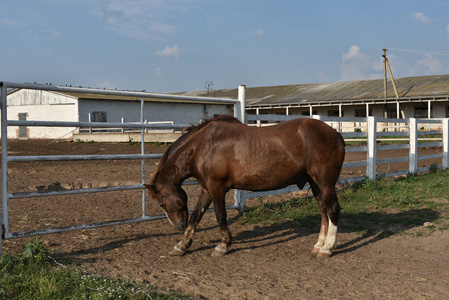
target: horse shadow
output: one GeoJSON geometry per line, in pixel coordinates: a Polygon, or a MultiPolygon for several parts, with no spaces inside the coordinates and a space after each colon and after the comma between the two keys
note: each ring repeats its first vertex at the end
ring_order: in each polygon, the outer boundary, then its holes
{"type": "MultiPolygon", "coordinates": [[[[343,243],[338,246],[332,254],[335,255],[352,252],[368,245],[397,234],[408,232],[421,227],[427,222],[431,223],[438,219],[440,212],[426,208],[418,209],[394,213],[374,212],[348,213],[341,212],[339,223],[339,233],[352,233],[357,235],[357,237],[343,243]]],[[[244,231],[237,233],[234,237],[234,246],[230,253],[234,253],[281,244],[285,244],[296,239],[313,236],[313,244],[318,239],[318,235],[321,222],[321,215],[317,213],[316,215],[280,222],[262,226],[256,226],[251,230],[244,231]]],[[[239,222],[240,214],[231,222],[239,222]]]]}
{"type": "MultiPolygon", "coordinates": [[[[424,208],[394,213],[374,212],[350,213],[341,212],[339,223],[339,233],[355,233],[356,237],[339,245],[332,253],[335,255],[351,252],[394,235],[421,227],[426,222],[433,222],[440,216],[439,212],[428,208],[424,208]]],[[[268,224],[251,226],[251,229],[238,232],[233,236],[233,244],[229,254],[277,245],[283,245],[300,238],[310,238],[315,243],[318,236],[322,216],[318,213],[306,217],[268,224]]],[[[125,244],[151,238],[170,236],[180,234],[175,232],[163,234],[140,234],[122,239],[112,241],[101,246],[70,252],[55,254],[63,259],[68,257],[75,262],[78,258],[84,262],[93,262],[99,258],[85,258],[84,255],[101,252],[105,252],[124,247],[125,244]]],[[[201,245],[193,251],[212,250],[220,240],[218,238],[210,241],[210,245],[201,245]]],[[[232,223],[244,225],[246,221],[242,217],[241,213],[228,220],[232,232],[232,223]]],[[[207,231],[217,231],[218,225],[202,227],[196,232],[207,231]]]]}
{"type": "Polygon", "coordinates": [[[52,255],[57,259],[69,259],[69,261],[76,263],[84,262],[85,263],[93,263],[97,261],[103,259],[95,257],[87,258],[84,256],[88,254],[93,254],[103,252],[107,252],[125,247],[126,244],[134,242],[138,242],[142,240],[159,237],[164,237],[175,234],[173,233],[169,233],[165,234],[139,234],[122,239],[112,241],[100,246],[96,247],[92,247],[85,249],[81,249],[76,251],[64,252],[56,252],[52,255]]]}

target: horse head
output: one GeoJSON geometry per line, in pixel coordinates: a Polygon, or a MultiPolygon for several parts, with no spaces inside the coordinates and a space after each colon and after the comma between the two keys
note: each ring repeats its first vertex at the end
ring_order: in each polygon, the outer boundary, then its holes
{"type": "Polygon", "coordinates": [[[187,196],[184,190],[180,187],[171,187],[159,186],[153,183],[149,184],[143,184],[150,192],[152,198],[155,199],[164,210],[170,223],[171,223],[176,230],[184,232],[187,227],[188,217],[187,196]]]}

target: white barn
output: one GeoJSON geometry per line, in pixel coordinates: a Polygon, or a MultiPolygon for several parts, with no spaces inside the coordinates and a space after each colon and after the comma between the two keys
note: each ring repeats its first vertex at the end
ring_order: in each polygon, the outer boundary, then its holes
{"type": "MultiPolygon", "coordinates": [[[[8,111],[7,109],[8,120],[49,121],[98,122],[111,122],[115,123],[126,122],[140,122],[141,114],[141,98],[93,94],[24,89],[13,89],[7,93],[8,111]]],[[[171,100],[149,98],[144,98],[144,120],[148,122],[172,122],[176,124],[197,124],[200,119],[210,118],[218,114],[232,114],[232,106],[213,104],[188,103],[171,100]]],[[[80,132],[78,128],[56,127],[27,127],[23,126],[17,127],[8,126],[8,138],[51,139],[61,138],[71,139],[80,132]]]]}

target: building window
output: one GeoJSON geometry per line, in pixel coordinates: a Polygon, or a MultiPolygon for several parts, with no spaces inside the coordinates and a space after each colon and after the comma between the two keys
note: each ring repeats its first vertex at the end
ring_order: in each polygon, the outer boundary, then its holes
{"type": "MultiPolygon", "coordinates": [[[[302,111],[301,115],[306,116],[310,116],[310,111],[302,111]]],[[[318,114],[317,111],[318,110],[313,110],[312,113],[312,115],[316,115],[318,114]]]]}
{"type": "MultiPolygon", "coordinates": [[[[366,108],[362,109],[356,109],[355,112],[355,117],[367,117],[366,114],[366,108]]],[[[372,116],[372,110],[373,109],[369,108],[369,115],[372,116]]]]}
{"type": "Polygon", "coordinates": [[[102,112],[96,111],[91,113],[91,122],[107,122],[107,116],[106,112],[102,112]]]}
{"type": "Polygon", "coordinates": [[[446,106],[445,111],[445,117],[448,118],[449,118],[449,106],[446,106]]]}
{"type": "MultiPolygon", "coordinates": [[[[328,116],[331,117],[339,117],[339,110],[328,110],[328,116]]],[[[341,115],[342,113],[341,117],[344,117],[344,112],[342,109],[341,115]]]]}
{"type": "MultiPolygon", "coordinates": [[[[21,138],[28,138],[28,131],[27,126],[19,126],[18,133],[18,137],[21,138]]],[[[28,113],[19,113],[18,116],[18,120],[21,121],[26,121],[28,116],[28,113]]]]}
{"type": "Polygon", "coordinates": [[[398,118],[397,113],[397,108],[389,107],[387,107],[385,108],[386,118],[398,118]]]}
{"type": "MultiPolygon", "coordinates": [[[[428,118],[428,106],[416,106],[414,109],[414,117],[417,118],[428,118]]],[[[431,109],[430,118],[432,118],[432,111],[431,109]]]]}

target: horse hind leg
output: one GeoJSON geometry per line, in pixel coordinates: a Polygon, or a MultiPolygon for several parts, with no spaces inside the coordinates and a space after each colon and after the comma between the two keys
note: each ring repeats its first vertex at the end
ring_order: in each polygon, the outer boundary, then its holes
{"type": "Polygon", "coordinates": [[[327,218],[327,230],[326,237],[324,241],[324,245],[320,248],[317,254],[318,257],[328,257],[332,254],[331,250],[335,249],[337,245],[337,240],[338,220],[340,212],[340,206],[335,192],[335,188],[331,188],[323,191],[320,198],[325,208],[326,216],[324,216],[322,211],[322,223],[324,218],[327,218]]]}
{"type": "Polygon", "coordinates": [[[324,246],[327,235],[329,222],[328,223],[328,218],[325,212],[321,214],[323,215],[322,216],[320,230],[319,237],[317,242],[314,246],[313,250],[312,251],[312,255],[317,255],[320,251],[320,249],[324,246]]]}
{"type": "Polygon", "coordinates": [[[310,178],[309,183],[316,199],[321,213],[321,223],[319,237],[317,242],[314,246],[311,254],[320,257],[327,257],[331,255],[331,250],[335,248],[337,244],[336,233],[337,235],[337,224],[340,211],[340,207],[336,196],[334,187],[320,189],[316,183],[310,178]]]}

